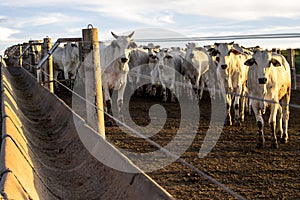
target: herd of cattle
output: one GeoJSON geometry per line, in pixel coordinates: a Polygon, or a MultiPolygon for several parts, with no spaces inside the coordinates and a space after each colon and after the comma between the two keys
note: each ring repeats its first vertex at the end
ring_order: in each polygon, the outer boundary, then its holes
{"type": "MultiPolygon", "coordinates": [[[[223,97],[227,107],[227,117],[226,124],[230,125],[234,124],[239,125],[240,121],[244,121],[244,112],[248,109],[254,112],[256,119],[259,133],[257,145],[262,148],[265,144],[263,128],[264,124],[263,115],[268,105],[270,109],[269,122],[272,134],[272,147],[278,148],[277,133],[280,133],[280,141],[285,144],[288,139],[289,104],[291,93],[291,86],[290,67],[284,56],[258,47],[246,48],[236,43],[217,43],[213,45],[200,47],[197,43],[187,43],[185,48],[175,47],[165,48],[152,44],[138,46],[132,39],[134,32],[126,36],[118,36],[112,32],[114,39],[111,43],[100,43],[100,55],[102,75],[102,82],[104,101],[107,112],[112,114],[111,105],[112,101],[110,94],[111,89],[117,90],[118,95],[117,104],[120,116],[123,103],[123,96],[126,86],[135,90],[137,94],[147,93],[151,95],[162,95],[162,100],[174,102],[178,98],[183,95],[191,99],[196,98],[201,99],[203,91],[207,87],[212,99],[223,97]],[[157,86],[162,88],[161,93],[157,94],[157,86]]],[[[58,73],[63,70],[65,79],[85,76],[82,68],[78,45],[69,42],[66,45],[55,50],[53,54],[54,78],[57,79],[58,73]]],[[[23,53],[23,68],[31,69],[26,63],[27,54],[33,54],[37,63],[41,58],[41,49],[34,45],[28,53],[23,53]]],[[[16,60],[14,46],[7,48],[4,54],[5,61],[13,65],[16,60]]]]}

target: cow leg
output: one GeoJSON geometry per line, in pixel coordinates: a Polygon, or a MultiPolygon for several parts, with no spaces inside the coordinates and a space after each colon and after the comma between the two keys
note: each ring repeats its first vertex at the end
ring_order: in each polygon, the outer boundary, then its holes
{"type": "Polygon", "coordinates": [[[66,86],[69,87],[70,87],[70,81],[67,79],[69,79],[69,75],[67,70],[65,66],[64,71],[64,78],[66,81],[66,86]]]}
{"type": "Polygon", "coordinates": [[[283,122],[283,133],[280,138],[281,143],[287,143],[288,139],[288,129],[289,113],[289,106],[286,106],[289,102],[290,101],[286,99],[288,98],[289,100],[289,97],[284,97],[283,102],[283,104],[287,104],[282,106],[283,109],[282,110],[283,120],[282,118],[283,122]]]}
{"type": "Polygon", "coordinates": [[[231,96],[230,94],[226,94],[226,102],[227,112],[227,116],[226,120],[225,125],[230,126],[232,125],[231,112],[230,114],[232,99],[231,101],[231,96]]]}
{"type": "Polygon", "coordinates": [[[247,89],[245,85],[241,86],[243,87],[241,95],[241,113],[240,118],[242,122],[244,122],[245,114],[245,108],[248,112],[248,107],[246,102],[249,100],[245,97],[246,95],[246,91],[247,89]]]}
{"type": "Polygon", "coordinates": [[[282,112],[282,108],[279,104],[278,108],[276,120],[276,125],[277,125],[276,129],[277,127],[276,132],[277,136],[280,135],[280,139],[281,138],[283,134],[282,123],[282,115],[283,117],[282,112]]]}
{"type": "Polygon", "coordinates": [[[258,129],[258,136],[257,147],[260,148],[264,148],[265,144],[264,132],[263,131],[264,123],[261,111],[258,107],[258,102],[256,101],[254,102],[253,100],[253,111],[256,118],[258,129]]]}
{"type": "Polygon", "coordinates": [[[60,92],[58,91],[61,91],[59,89],[59,85],[57,81],[57,76],[58,78],[59,71],[55,70],[54,71],[54,75],[53,73],[54,77],[53,76],[54,80],[54,83],[56,91],[60,92]]]}
{"type": "MultiPolygon", "coordinates": [[[[241,97],[242,93],[241,88],[242,90],[242,85],[238,84],[236,88],[236,93],[237,95],[235,96],[234,103],[234,117],[235,125],[240,126],[240,106],[241,102],[239,102],[244,100],[241,97]]],[[[242,109],[244,109],[243,107],[242,109]]]]}
{"type": "Polygon", "coordinates": [[[270,128],[271,126],[272,140],[271,147],[274,148],[278,148],[277,138],[276,131],[276,119],[278,110],[278,106],[280,105],[277,104],[272,104],[271,107],[271,111],[269,120],[270,128]]]}
{"type": "Polygon", "coordinates": [[[174,103],[175,103],[175,77],[172,81],[170,88],[171,102],[174,103]]]}
{"type": "Polygon", "coordinates": [[[156,94],[156,83],[157,73],[157,69],[155,68],[150,72],[151,78],[152,89],[150,93],[151,96],[155,96],[156,94]]]}
{"type": "Polygon", "coordinates": [[[235,96],[234,105],[234,117],[235,115],[234,120],[234,124],[238,126],[240,126],[240,116],[239,112],[240,112],[239,108],[240,98],[239,96],[235,96]]]}
{"type": "Polygon", "coordinates": [[[168,99],[166,87],[164,83],[162,83],[162,87],[163,97],[163,102],[167,102],[167,98],[168,99]]]}
{"type": "Polygon", "coordinates": [[[202,98],[205,85],[203,78],[201,78],[200,81],[200,87],[199,96],[199,100],[203,99],[202,98]]]}
{"type": "MultiPolygon", "coordinates": [[[[109,90],[108,88],[104,88],[103,86],[103,91],[105,103],[105,111],[110,115],[112,115],[112,101],[110,95],[109,90]]],[[[105,126],[112,126],[112,120],[110,116],[106,115],[105,116],[105,126]]]]}
{"type": "Polygon", "coordinates": [[[126,82],[125,85],[124,83],[118,91],[118,97],[117,101],[118,111],[118,118],[123,122],[124,122],[123,111],[122,112],[123,104],[123,97],[126,86],[126,82]]]}

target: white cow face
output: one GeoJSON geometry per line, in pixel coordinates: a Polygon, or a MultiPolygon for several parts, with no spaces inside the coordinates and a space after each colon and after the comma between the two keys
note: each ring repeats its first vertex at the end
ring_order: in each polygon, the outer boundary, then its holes
{"type": "Polygon", "coordinates": [[[215,60],[218,67],[220,67],[225,70],[230,66],[231,55],[232,53],[236,55],[241,54],[241,52],[233,48],[233,42],[230,43],[215,43],[215,47],[214,48],[209,50],[211,55],[214,56],[215,56],[215,60]]]}
{"type": "Polygon", "coordinates": [[[133,39],[131,39],[134,33],[135,32],[133,32],[127,36],[118,36],[112,32],[111,33],[116,40],[112,41],[111,45],[115,52],[118,52],[114,54],[116,55],[120,55],[116,57],[124,58],[123,59],[123,61],[126,62],[125,59],[128,59],[128,57],[126,57],[126,53],[125,51],[129,45],[132,40],[133,39]]]}
{"type": "Polygon", "coordinates": [[[128,72],[129,70],[128,62],[129,62],[130,55],[131,49],[125,49],[125,53],[121,58],[120,56],[117,60],[119,64],[120,68],[121,71],[128,72]]]}
{"type": "Polygon", "coordinates": [[[174,64],[173,56],[168,53],[168,49],[163,49],[156,54],[158,61],[158,63],[157,64],[160,70],[164,70],[162,69],[166,66],[170,67],[175,65],[174,64]]]}
{"type": "Polygon", "coordinates": [[[143,47],[143,49],[149,50],[148,51],[149,59],[155,60],[156,59],[156,55],[159,51],[160,50],[160,46],[158,45],[154,46],[153,43],[149,43],[148,45],[143,47]]]}
{"type": "Polygon", "coordinates": [[[254,53],[252,58],[247,60],[245,63],[245,65],[251,66],[251,70],[255,70],[255,72],[258,76],[258,83],[261,84],[266,84],[268,81],[268,74],[270,70],[271,67],[276,67],[281,66],[280,62],[276,59],[272,57],[272,52],[266,50],[264,51],[256,50],[254,53]]]}

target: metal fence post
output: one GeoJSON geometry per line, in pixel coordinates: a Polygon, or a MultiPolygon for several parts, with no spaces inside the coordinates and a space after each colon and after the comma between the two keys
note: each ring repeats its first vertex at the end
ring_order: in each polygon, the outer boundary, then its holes
{"type": "Polygon", "coordinates": [[[102,89],[101,73],[100,56],[100,52],[98,38],[98,28],[88,28],[82,30],[83,40],[82,38],[83,43],[82,45],[84,60],[83,65],[84,69],[85,85],[85,95],[88,102],[91,102],[99,108],[97,109],[88,103],[86,103],[86,111],[87,123],[95,129],[104,139],[105,137],[104,112],[103,104],[102,89]]]}
{"type": "Polygon", "coordinates": [[[290,66],[291,72],[291,89],[296,90],[297,88],[296,74],[295,63],[295,53],[294,49],[287,49],[287,60],[290,66]]]}

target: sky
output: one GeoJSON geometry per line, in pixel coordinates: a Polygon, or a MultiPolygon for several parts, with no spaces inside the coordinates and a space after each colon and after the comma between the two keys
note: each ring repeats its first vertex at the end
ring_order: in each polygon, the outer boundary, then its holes
{"type": "MultiPolygon", "coordinates": [[[[118,35],[126,35],[135,30],[134,39],[182,37],[202,37],[236,35],[288,33],[300,33],[300,0],[286,0],[282,1],[266,0],[206,0],[170,0],[166,1],[158,0],[92,0],[88,1],[70,0],[14,0],[6,1],[2,0],[0,3],[0,55],[3,55],[5,49],[10,46],[16,44],[26,42],[30,40],[40,40],[46,37],[50,37],[55,42],[58,38],[75,37],[82,37],[82,29],[87,28],[88,24],[92,24],[99,32],[99,40],[107,41],[112,39],[111,30],[118,35]]],[[[300,38],[296,39],[239,40],[235,41],[247,47],[259,45],[266,48],[300,48],[300,38]]],[[[181,46],[188,42],[169,44],[159,42],[161,46],[181,46]]],[[[222,41],[199,41],[200,46],[222,41]]]]}

